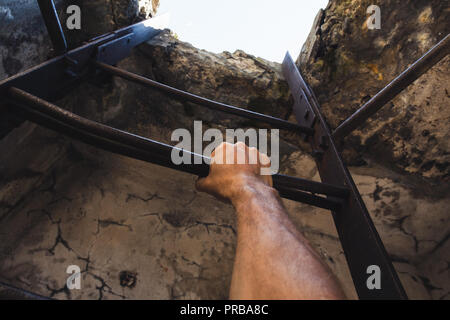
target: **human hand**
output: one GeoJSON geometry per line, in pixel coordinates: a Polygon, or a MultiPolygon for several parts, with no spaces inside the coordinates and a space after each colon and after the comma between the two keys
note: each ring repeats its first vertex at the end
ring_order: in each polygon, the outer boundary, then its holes
{"type": "Polygon", "coordinates": [[[235,144],[223,143],[212,152],[211,157],[210,171],[208,177],[199,179],[196,184],[197,190],[211,194],[223,201],[234,203],[260,186],[272,187],[273,184],[271,175],[261,175],[261,168],[265,168],[270,167],[270,160],[268,156],[259,152],[256,148],[250,148],[241,142],[235,144]]]}

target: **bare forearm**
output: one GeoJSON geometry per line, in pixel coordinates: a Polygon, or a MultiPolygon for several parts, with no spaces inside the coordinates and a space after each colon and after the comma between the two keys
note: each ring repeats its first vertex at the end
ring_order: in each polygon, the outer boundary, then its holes
{"type": "Polygon", "coordinates": [[[249,181],[238,197],[232,200],[237,212],[238,224],[238,240],[236,258],[230,295],[231,299],[340,299],[344,297],[334,277],[305,239],[297,230],[290,220],[281,202],[276,190],[256,180],[249,181]]]}
{"type": "Polygon", "coordinates": [[[273,186],[272,176],[262,174],[262,168],[270,167],[270,160],[266,155],[259,153],[257,149],[248,147],[242,143],[233,144],[223,143],[211,154],[211,165],[208,177],[199,179],[196,184],[197,189],[211,194],[224,201],[231,201],[237,211],[238,229],[238,241],[230,294],[231,299],[340,299],[344,297],[335,279],[329,270],[321,261],[319,257],[290,221],[277,193],[273,186]],[[257,158],[257,162],[241,164],[237,161],[239,154],[248,160],[257,158]]]}

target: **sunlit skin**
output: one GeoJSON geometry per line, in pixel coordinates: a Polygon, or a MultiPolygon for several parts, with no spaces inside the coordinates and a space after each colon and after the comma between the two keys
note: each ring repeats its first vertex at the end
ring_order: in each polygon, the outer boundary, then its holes
{"type": "Polygon", "coordinates": [[[290,220],[277,191],[273,188],[272,177],[260,174],[261,167],[270,167],[269,158],[254,148],[249,148],[243,143],[232,144],[223,143],[213,151],[209,176],[198,180],[196,186],[199,191],[207,192],[223,201],[229,202],[234,206],[237,217],[237,245],[230,292],[230,299],[237,299],[345,299],[343,292],[329,268],[323,263],[318,255],[290,220]],[[245,154],[246,164],[235,164],[239,152],[245,154]],[[251,158],[258,159],[257,164],[248,164],[251,158]]]}

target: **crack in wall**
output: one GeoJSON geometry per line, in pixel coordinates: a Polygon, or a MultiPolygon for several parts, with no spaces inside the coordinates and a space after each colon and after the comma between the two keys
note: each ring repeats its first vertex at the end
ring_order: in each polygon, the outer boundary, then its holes
{"type": "Polygon", "coordinates": [[[155,199],[162,200],[164,200],[164,198],[159,196],[158,193],[153,193],[155,194],[151,194],[149,197],[145,198],[138,195],[132,194],[128,194],[125,202],[129,203],[128,202],[133,199],[139,200],[147,203],[147,202],[151,201],[155,199]]]}
{"type": "Polygon", "coordinates": [[[60,293],[65,293],[67,299],[71,299],[71,292],[67,286],[67,284],[66,284],[61,288],[57,289],[51,288],[47,283],[46,287],[49,292],[50,290],[50,293],[49,297],[52,298],[56,295],[60,293]]]}
{"type": "Polygon", "coordinates": [[[126,299],[126,296],[116,293],[112,290],[112,289],[103,278],[97,275],[90,272],[87,272],[87,274],[88,274],[94,278],[96,280],[100,282],[100,286],[96,286],[96,290],[97,289],[99,294],[98,299],[99,300],[103,300],[105,292],[118,297],[123,298],[121,299],[126,299]]]}
{"type": "Polygon", "coordinates": [[[60,219],[56,221],[52,217],[50,212],[44,209],[42,211],[47,215],[49,219],[52,224],[57,225],[57,234],[56,238],[52,247],[46,250],[52,255],[55,255],[55,250],[58,245],[59,244],[63,245],[66,249],[70,251],[74,251],[70,246],[67,241],[63,238],[62,234],[61,225],[61,219],[60,219]]]}
{"type": "Polygon", "coordinates": [[[103,228],[107,228],[110,226],[115,226],[128,228],[129,231],[133,231],[132,226],[130,225],[125,224],[121,222],[116,221],[112,219],[100,220],[102,219],[97,219],[97,232],[94,234],[98,235],[100,233],[100,229],[103,228]]]}
{"type": "Polygon", "coordinates": [[[435,252],[446,244],[446,243],[450,238],[450,233],[448,233],[442,240],[438,241],[435,247],[431,250],[430,254],[436,253],[435,252]]]}
{"type": "Polygon", "coordinates": [[[52,206],[62,201],[72,202],[73,200],[74,199],[64,196],[60,196],[62,197],[56,198],[53,200],[52,200],[46,205],[47,207],[52,206]]]}
{"type": "Polygon", "coordinates": [[[201,225],[205,227],[207,231],[208,235],[210,233],[209,228],[209,227],[213,226],[221,228],[225,228],[231,230],[235,236],[237,235],[236,231],[232,225],[225,224],[221,224],[209,222],[206,222],[195,220],[193,224],[186,227],[185,230],[201,225]]]}
{"type": "Polygon", "coordinates": [[[414,234],[407,231],[406,230],[403,225],[407,219],[411,217],[411,215],[406,215],[408,216],[405,216],[393,221],[391,224],[392,227],[396,228],[402,232],[406,235],[410,237],[414,242],[414,248],[416,253],[418,253],[419,249],[419,242],[420,242],[414,234]]]}
{"type": "Polygon", "coordinates": [[[184,204],[184,207],[188,207],[189,206],[193,203],[197,196],[197,192],[195,191],[194,190],[194,194],[192,198],[184,204]]]}
{"type": "Polygon", "coordinates": [[[434,290],[443,290],[443,288],[434,286],[429,279],[423,276],[419,275],[418,276],[421,280],[426,289],[431,293],[434,290]]]}
{"type": "Polygon", "coordinates": [[[166,286],[168,287],[169,299],[174,300],[184,298],[186,297],[188,291],[177,287],[182,283],[185,283],[193,280],[196,281],[211,281],[211,279],[206,278],[202,276],[203,271],[207,269],[196,262],[188,259],[183,256],[181,256],[182,261],[186,262],[189,265],[194,265],[199,268],[199,272],[198,276],[194,276],[179,269],[177,265],[177,261],[176,257],[169,257],[162,253],[162,257],[166,260],[168,264],[173,270],[174,274],[176,275],[174,280],[172,284],[166,286]]]}
{"type": "Polygon", "coordinates": [[[190,265],[194,265],[201,269],[202,270],[205,268],[203,267],[198,263],[192,260],[190,260],[186,258],[182,255],[181,258],[190,265]]]}

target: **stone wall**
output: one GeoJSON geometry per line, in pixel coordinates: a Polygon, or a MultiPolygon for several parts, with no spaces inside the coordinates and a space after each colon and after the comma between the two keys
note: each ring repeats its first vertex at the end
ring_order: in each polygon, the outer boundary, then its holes
{"type": "MultiPolygon", "coordinates": [[[[24,0],[20,1],[10,0],[3,0],[0,4],[0,80],[45,61],[52,55],[50,42],[42,18],[39,13],[39,7],[36,0],[24,0]]],[[[107,33],[137,21],[142,18],[151,16],[155,14],[159,4],[159,0],[136,0],[132,1],[124,0],[54,0],[68,42],[71,47],[75,47],[82,42],[102,34],[107,33]],[[80,6],[82,13],[82,30],[68,30],[65,22],[68,17],[66,10],[68,6],[74,4],[80,6]]]]}
{"type": "MultiPolygon", "coordinates": [[[[227,298],[236,241],[234,209],[194,190],[195,177],[98,150],[26,122],[1,141],[0,182],[0,280],[45,295],[61,299],[140,299],[227,298]],[[65,289],[66,267],[73,264],[82,268],[82,290],[72,291],[65,289]]],[[[346,158],[352,166],[351,171],[410,298],[447,299],[450,288],[448,273],[449,228],[448,213],[449,201],[446,175],[438,170],[412,170],[413,161],[408,150],[421,147],[422,131],[429,130],[428,137],[435,139],[435,153],[420,156],[439,163],[446,161],[446,99],[442,94],[448,63],[444,60],[395,101],[387,118],[383,116],[345,141],[346,158]],[[398,135],[399,121],[411,121],[411,136],[398,135]],[[406,162],[394,161],[397,154],[405,151],[406,162]],[[392,127],[376,130],[387,119],[392,127]],[[413,124],[422,125],[419,135],[413,124]],[[426,107],[434,112],[423,112],[426,107]],[[414,103],[415,111],[408,106],[414,103]]],[[[279,65],[241,52],[212,54],[177,40],[167,31],[134,51],[132,56],[120,63],[120,67],[209,98],[292,120],[291,99],[279,65]]],[[[367,41],[358,31],[364,20],[365,2],[331,1],[327,9],[321,13],[299,60],[303,72],[314,87],[330,125],[334,127],[361,104],[362,94],[373,94],[398,72],[422,53],[427,47],[402,53],[409,46],[400,45],[396,54],[410,60],[392,61],[388,67],[342,69],[341,52],[358,54],[357,61],[385,64],[366,49],[358,53],[346,47],[350,43],[367,41]],[[334,40],[339,44],[330,55],[334,40]]],[[[161,141],[170,142],[170,133],[177,128],[191,128],[193,120],[204,120],[204,127],[229,128],[261,125],[173,99],[155,91],[117,79],[110,79],[101,86],[86,83],[57,104],[84,116],[161,141]]],[[[291,219],[317,249],[339,279],[349,299],[356,297],[330,212],[286,200],[291,219]]],[[[313,162],[299,136],[281,132],[282,172],[314,180],[320,179],[313,162]]],[[[422,4],[413,10],[403,6],[403,2],[389,2],[394,9],[413,16],[427,10],[431,12],[421,29],[429,30],[430,46],[438,39],[443,18],[432,1],[430,11],[422,4]]],[[[38,21],[38,12],[31,10],[28,21],[38,21]]],[[[42,56],[34,54],[34,61],[45,59],[47,48],[42,56]]],[[[25,55],[12,55],[24,63],[25,55]]],[[[404,25],[392,29],[402,33],[404,25]]],[[[20,21],[12,21],[18,31],[20,21]]],[[[104,23],[96,17],[91,23],[104,23]]],[[[431,148],[429,141],[422,147],[431,148]]]]}

